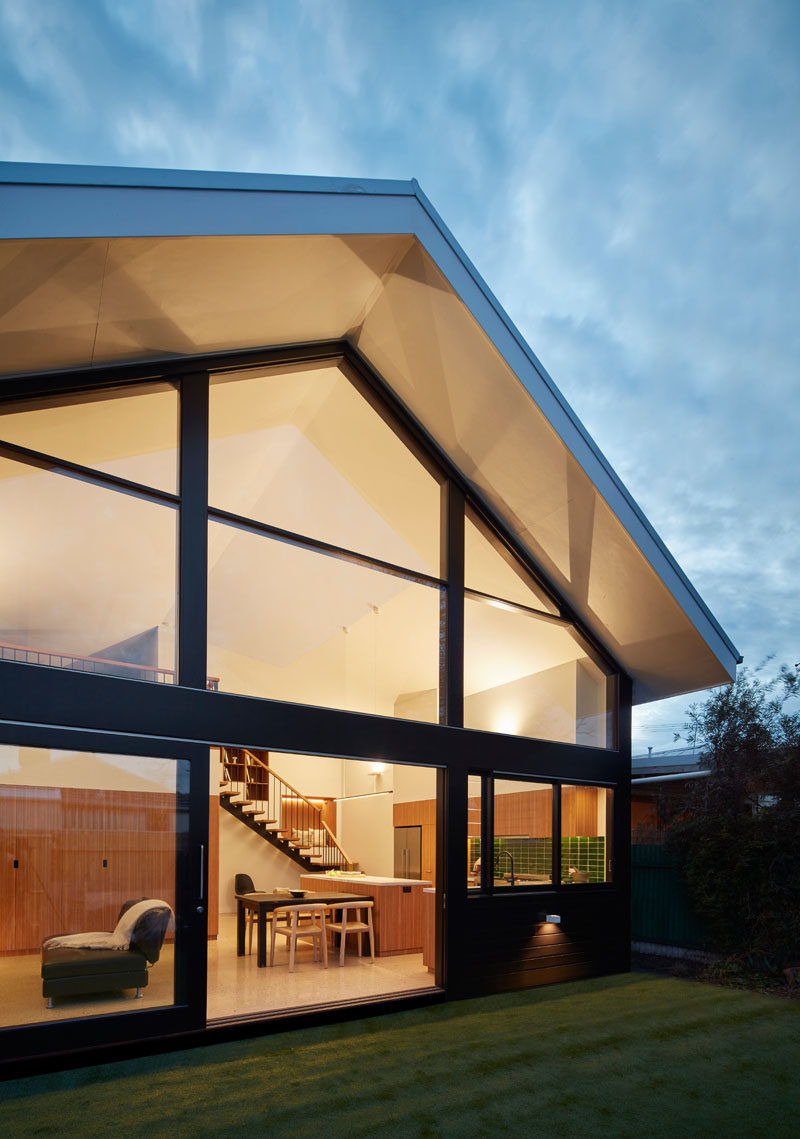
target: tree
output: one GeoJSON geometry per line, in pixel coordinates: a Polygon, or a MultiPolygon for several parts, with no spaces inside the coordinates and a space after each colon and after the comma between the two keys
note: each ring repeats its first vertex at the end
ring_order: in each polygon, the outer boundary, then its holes
{"type": "Polygon", "coordinates": [[[723,955],[747,959],[754,966],[780,970],[797,964],[800,957],[800,711],[791,709],[800,694],[799,673],[783,665],[775,679],[765,682],[744,668],[730,686],[712,692],[703,704],[690,707],[684,738],[698,749],[711,775],[694,781],[683,799],[661,805],[670,825],[668,844],[680,859],[691,904],[708,932],[710,947],[723,955]]]}

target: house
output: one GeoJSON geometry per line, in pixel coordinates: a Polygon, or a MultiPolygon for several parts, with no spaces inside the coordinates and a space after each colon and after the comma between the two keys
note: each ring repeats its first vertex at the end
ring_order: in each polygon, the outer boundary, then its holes
{"type": "Polygon", "coordinates": [[[102,1048],[277,1029],[306,1018],[503,991],[627,969],[629,961],[630,717],[632,704],[725,683],[739,656],[417,185],[401,182],[10,164],[0,166],[0,643],[0,793],[3,849],[0,1032],[16,1060],[102,1048]],[[127,975],[75,977],[46,1004],[39,945],[51,935],[113,930],[125,901],[166,901],[176,918],[141,986],[127,975]],[[353,939],[327,970],[301,945],[293,973],[283,945],[267,964],[271,908],[287,889],[372,901],[376,956],[357,956],[353,939]],[[246,874],[267,900],[243,900],[235,875],[246,874]]]}
{"type": "Polygon", "coordinates": [[[690,781],[706,778],[710,773],[707,758],[695,749],[690,748],[654,750],[650,747],[647,754],[633,755],[632,760],[631,801],[631,829],[633,842],[661,842],[663,838],[662,821],[659,814],[659,802],[667,803],[674,798],[683,801],[690,781]]]}

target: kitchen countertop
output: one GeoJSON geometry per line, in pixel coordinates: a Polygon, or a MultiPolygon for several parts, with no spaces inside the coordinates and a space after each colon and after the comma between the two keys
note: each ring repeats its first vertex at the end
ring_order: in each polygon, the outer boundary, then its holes
{"type": "Polygon", "coordinates": [[[432,881],[424,880],[362,875],[342,875],[338,874],[334,877],[324,874],[305,874],[301,875],[305,879],[310,879],[335,885],[339,883],[360,883],[373,886],[416,886],[429,887],[433,885],[432,881]]]}

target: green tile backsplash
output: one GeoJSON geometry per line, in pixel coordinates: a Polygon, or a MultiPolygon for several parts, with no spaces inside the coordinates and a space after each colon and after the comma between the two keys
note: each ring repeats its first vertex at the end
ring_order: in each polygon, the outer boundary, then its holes
{"type": "MultiPolygon", "coordinates": [[[[510,861],[499,851],[507,851],[513,856],[515,877],[550,877],[552,870],[552,838],[495,836],[494,845],[496,870],[500,876],[510,872],[510,861]]],[[[569,836],[561,839],[561,857],[562,881],[568,881],[570,868],[574,868],[582,880],[584,875],[588,875],[587,881],[591,883],[605,882],[605,838],[601,836],[569,836]]],[[[480,839],[472,837],[469,841],[469,865],[473,865],[480,853],[480,839]]]]}

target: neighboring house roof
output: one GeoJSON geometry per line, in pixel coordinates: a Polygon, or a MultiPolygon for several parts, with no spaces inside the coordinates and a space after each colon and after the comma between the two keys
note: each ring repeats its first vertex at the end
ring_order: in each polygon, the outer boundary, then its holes
{"type": "Polygon", "coordinates": [[[415,182],[340,179],[0,163],[0,377],[311,341],[346,339],[354,345],[538,564],[559,593],[633,678],[636,703],[725,683],[733,677],[739,654],[415,182]]]}
{"type": "Polygon", "coordinates": [[[651,750],[646,754],[632,756],[632,784],[647,783],[655,783],[683,778],[695,778],[709,775],[708,757],[695,750],[689,749],[670,749],[655,751],[651,750]]]}

